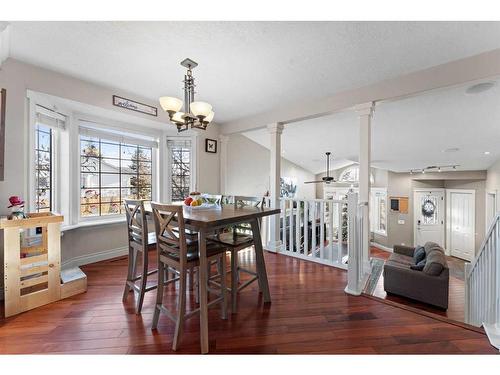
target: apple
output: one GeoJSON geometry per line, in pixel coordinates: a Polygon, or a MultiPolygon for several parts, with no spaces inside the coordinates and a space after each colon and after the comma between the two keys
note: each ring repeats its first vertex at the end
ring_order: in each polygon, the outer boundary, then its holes
{"type": "Polygon", "coordinates": [[[190,197],[188,197],[184,200],[184,204],[188,206],[190,206],[193,201],[194,200],[190,197]]]}
{"type": "Polygon", "coordinates": [[[190,206],[194,207],[195,206],[199,206],[199,204],[197,200],[192,200],[192,203],[191,201],[190,206]]]}

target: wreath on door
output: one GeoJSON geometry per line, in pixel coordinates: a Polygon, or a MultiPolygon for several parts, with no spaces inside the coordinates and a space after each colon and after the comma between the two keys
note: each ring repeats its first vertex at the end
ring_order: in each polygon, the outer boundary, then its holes
{"type": "Polygon", "coordinates": [[[436,207],[434,203],[429,199],[427,199],[423,202],[422,207],[422,215],[425,217],[431,217],[434,215],[436,207]]]}

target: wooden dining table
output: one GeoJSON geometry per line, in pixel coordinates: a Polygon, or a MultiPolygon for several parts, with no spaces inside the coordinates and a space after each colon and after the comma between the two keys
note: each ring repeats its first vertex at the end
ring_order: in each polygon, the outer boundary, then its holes
{"type": "MultiPolygon", "coordinates": [[[[201,351],[203,354],[208,353],[209,349],[208,330],[208,296],[207,291],[208,265],[206,249],[206,236],[213,233],[218,229],[242,223],[249,223],[252,230],[255,250],[256,264],[256,270],[259,280],[259,285],[263,294],[263,303],[270,303],[271,299],[268,282],[263,252],[259,221],[262,217],[280,214],[280,209],[276,209],[244,206],[246,207],[236,207],[233,205],[221,205],[221,206],[206,208],[195,208],[184,206],[183,214],[186,228],[198,233],[199,272],[200,312],[200,339],[201,351]]],[[[149,204],[145,204],[145,210],[151,212],[151,208],[149,204]]]]}

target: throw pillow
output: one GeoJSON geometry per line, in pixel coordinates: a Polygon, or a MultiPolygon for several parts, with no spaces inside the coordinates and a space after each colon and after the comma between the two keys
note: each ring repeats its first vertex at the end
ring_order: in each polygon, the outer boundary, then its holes
{"type": "Polygon", "coordinates": [[[410,268],[413,270],[422,271],[424,268],[426,263],[426,259],[421,260],[421,261],[414,265],[410,265],[410,268]]]}
{"type": "Polygon", "coordinates": [[[423,272],[429,275],[435,276],[439,276],[443,270],[447,265],[446,259],[444,254],[440,251],[435,250],[430,252],[427,256],[426,260],[426,264],[424,267],[423,272]]]}
{"type": "Polygon", "coordinates": [[[424,247],[420,246],[419,246],[415,249],[413,257],[413,261],[415,265],[419,263],[426,258],[426,253],[424,247]]]}

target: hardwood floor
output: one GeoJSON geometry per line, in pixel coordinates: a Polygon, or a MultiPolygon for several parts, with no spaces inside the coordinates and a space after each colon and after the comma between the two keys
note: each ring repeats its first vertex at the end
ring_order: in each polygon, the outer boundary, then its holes
{"type": "MultiPolygon", "coordinates": [[[[281,255],[266,252],[265,256],[273,303],[263,306],[256,284],[243,291],[239,300],[239,311],[225,322],[219,318],[219,308],[209,309],[209,335],[210,353],[293,353],[297,354],[316,353],[328,354],[423,353],[497,353],[484,334],[461,328],[454,325],[379,302],[366,296],[354,297],[344,293],[347,275],[345,271],[281,255]]],[[[155,292],[146,293],[142,315],[135,315],[132,297],[123,305],[121,299],[126,272],[126,259],[120,258],[82,267],[88,278],[88,292],[0,321],[0,353],[78,353],[82,354],[101,353],[113,354],[132,353],[171,353],[174,324],[163,315],[160,320],[158,332],[150,330],[155,292]]],[[[197,316],[186,322],[180,353],[199,353],[199,320],[197,316]]],[[[241,253],[241,262],[254,265],[252,251],[241,253]]],[[[165,297],[172,301],[173,288],[166,288],[165,297]]],[[[151,252],[151,264],[155,264],[155,255],[151,252]]]]}
{"type": "MultiPolygon", "coordinates": [[[[450,270],[449,297],[449,306],[447,310],[443,310],[430,305],[395,295],[388,295],[385,291],[383,285],[383,272],[372,295],[379,298],[417,309],[446,318],[460,322],[464,322],[464,306],[465,296],[463,276],[464,268],[464,262],[456,258],[447,257],[450,270]]],[[[389,252],[373,247],[371,249],[371,256],[386,259],[390,256],[389,252]]]]}

